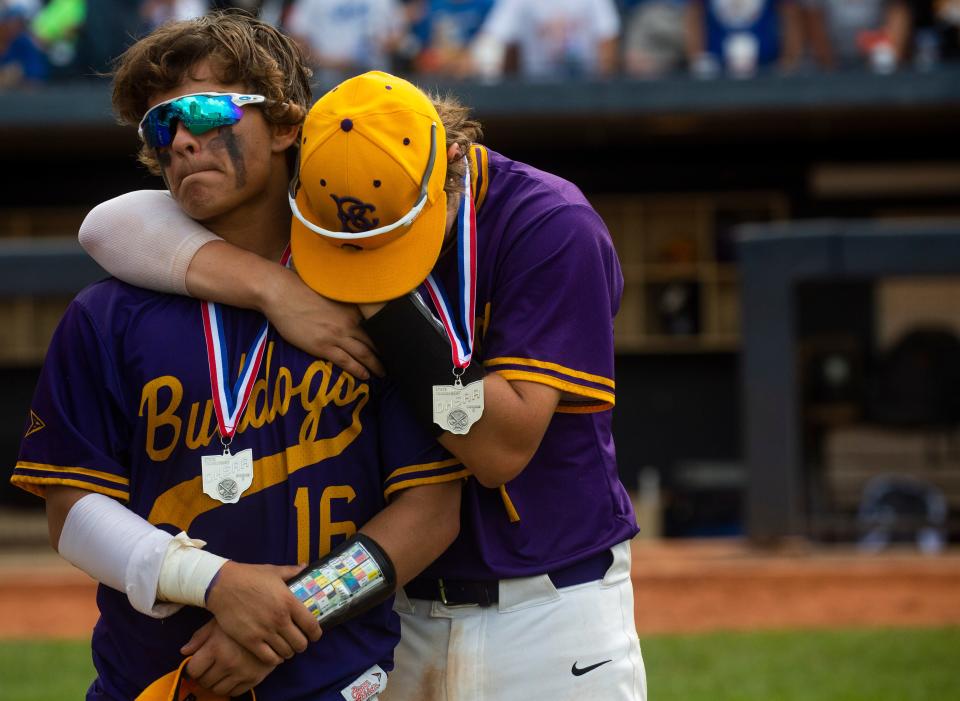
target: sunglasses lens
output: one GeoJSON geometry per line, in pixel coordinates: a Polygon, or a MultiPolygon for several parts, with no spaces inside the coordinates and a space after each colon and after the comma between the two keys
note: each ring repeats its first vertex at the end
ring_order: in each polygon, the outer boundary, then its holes
{"type": "Polygon", "coordinates": [[[236,124],[243,115],[241,107],[234,105],[229,96],[189,95],[156,107],[147,114],[143,126],[143,133],[146,143],[153,148],[169,146],[172,142],[173,131],[172,125],[175,120],[180,120],[191,133],[199,135],[218,127],[236,124]]]}

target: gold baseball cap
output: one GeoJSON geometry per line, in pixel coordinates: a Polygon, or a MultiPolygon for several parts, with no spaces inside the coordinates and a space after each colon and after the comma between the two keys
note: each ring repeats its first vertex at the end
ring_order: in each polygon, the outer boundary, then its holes
{"type": "Polygon", "coordinates": [[[376,70],[346,80],[320,98],[310,110],[303,126],[298,172],[291,183],[289,201],[293,215],[291,237],[293,257],[300,276],[313,289],[326,297],[347,302],[376,302],[396,298],[416,288],[428,276],[439,255],[446,228],[447,199],[443,187],[447,170],[445,129],[429,97],[406,80],[376,70]]]}
{"type": "MultiPolygon", "coordinates": [[[[185,658],[175,670],[154,681],[137,697],[135,701],[234,701],[229,697],[217,694],[203,688],[186,674],[186,667],[192,656],[185,658]]],[[[256,701],[256,696],[254,690],[250,690],[236,698],[240,701],[256,701]]]]}

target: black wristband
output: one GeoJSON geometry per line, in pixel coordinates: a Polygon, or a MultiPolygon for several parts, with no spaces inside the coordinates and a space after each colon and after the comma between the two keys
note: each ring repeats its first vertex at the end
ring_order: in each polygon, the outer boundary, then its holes
{"type": "Polygon", "coordinates": [[[362,614],[390,597],[396,589],[396,572],[390,557],[373,539],[362,533],[358,533],[323,558],[312,563],[287,582],[291,591],[315,616],[322,626],[326,629],[362,614]]]}
{"type": "MultiPolygon", "coordinates": [[[[432,314],[416,296],[412,293],[388,302],[380,311],[362,323],[375,345],[388,373],[420,422],[438,436],[445,430],[433,421],[433,385],[453,385],[454,379],[450,343],[442,328],[432,314]]],[[[484,371],[480,363],[471,363],[460,378],[463,385],[484,378],[484,371]]]]}

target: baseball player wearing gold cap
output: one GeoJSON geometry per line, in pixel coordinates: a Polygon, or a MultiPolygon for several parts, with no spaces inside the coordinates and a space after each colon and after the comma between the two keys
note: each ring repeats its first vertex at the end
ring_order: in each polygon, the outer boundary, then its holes
{"type": "MultiPolygon", "coordinates": [[[[453,541],[458,525],[463,470],[415,420],[387,379],[360,380],[329,362],[319,360],[281,339],[257,312],[154,292],[107,278],[86,288],[70,303],[47,350],[11,483],[46,500],[51,542],[60,555],[98,581],[97,603],[100,614],[90,642],[96,675],[85,695],[89,701],[210,701],[235,696],[275,701],[372,701],[385,686],[399,635],[399,619],[392,609],[392,590],[421,570],[453,541]]],[[[124,123],[140,124],[141,158],[169,183],[173,207],[207,221],[216,232],[273,269],[286,257],[290,228],[287,188],[297,157],[301,124],[310,104],[309,75],[297,45],[270,24],[233,11],[167,24],[135,43],[116,66],[113,106],[124,123]]]]}
{"type": "MultiPolygon", "coordinates": [[[[477,145],[480,128],[454,100],[432,100],[407,82],[385,73],[368,73],[343,82],[314,104],[303,127],[299,176],[291,183],[292,245],[300,277],[322,296],[362,306],[365,328],[414,413],[472,473],[463,490],[460,537],[434,564],[396,595],[403,631],[385,699],[420,699],[427,690],[439,699],[646,698],[645,674],[633,618],[629,541],[638,529],[627,495],[618,478],[611,432],[611,410],[615,400],[612,323],[623,287],[619,264],[606,227],[579,190],[570,183],[477,145]]],[[[194,247],[185,286],[236,294],[234,276],[278,278],[275,271],[250,266],[238,255],[229,276],[203,264],[207,246],[194,247]]],[[[156,266],[143,261],[119,265],[103,252],[121,248],[102,219],[119,216],[116,206],[85,224],[88,247],[93,239],[101,263],[125,275],[156,275],[156,266]]],[[[199,231],[186,221],[171,252],[199,231]]],[[[263,307],[263,295],[251,288],[242,304],[263,307]]],[[[313,341],[293,333],[292,341],[309,347],[313,341]]]]}

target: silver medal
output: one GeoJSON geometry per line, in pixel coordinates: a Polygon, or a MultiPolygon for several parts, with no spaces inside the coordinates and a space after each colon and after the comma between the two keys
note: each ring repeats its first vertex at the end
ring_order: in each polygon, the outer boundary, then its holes
{"type": "Polygon", "coordinates": [[[484,401],[483,380],[478,380],[464,386],[458,377],[453,385],[433,385],[433,419],[441,428],[454,434],[461,435],[467,434],[474,423],[481,418],[484,407],[484,401]]]}
{"type": "Polygon", "coordinates": [[[237,503],[242,495],[252,484],[253,472],[253,464],[252,449],[248,448],[235,454],[225,453],[221,455],[209,455],[201,457],[202,471],[203,492],[212,498],[222,503],[237,503]]]}

